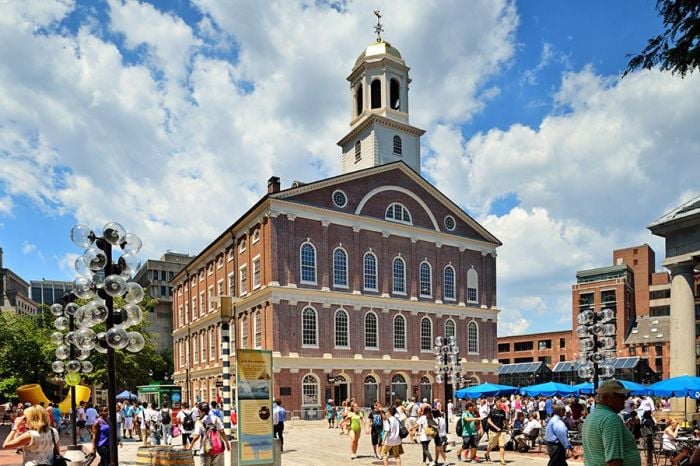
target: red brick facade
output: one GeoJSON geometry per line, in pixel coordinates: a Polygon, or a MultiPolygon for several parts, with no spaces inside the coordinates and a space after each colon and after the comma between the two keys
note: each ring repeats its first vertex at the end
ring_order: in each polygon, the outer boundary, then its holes
{"type": "Polygon", "coordinates": [[[551,368],[559,361],[571,361],[578,348],[577,341],[572,338],[572,331],[568,331],[551,332],[514,336],[502,337],[498,338],[498,359],[500,364],[506,364],[543,361],[551,368]]]}

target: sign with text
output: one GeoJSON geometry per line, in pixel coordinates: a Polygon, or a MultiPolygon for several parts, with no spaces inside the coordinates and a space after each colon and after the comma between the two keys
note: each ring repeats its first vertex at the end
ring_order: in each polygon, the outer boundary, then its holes
{"type": "Polygon", "coordinates": [[[238,464],[242,466],[251,465],[266,465],[274,463],[274,449],[272,407],[272,351],[237,349],[236,354],[237,363],[236,368],[237,381],[236,402],[238,409],[238,432],[239,436],[238,457],[238,464]]]}

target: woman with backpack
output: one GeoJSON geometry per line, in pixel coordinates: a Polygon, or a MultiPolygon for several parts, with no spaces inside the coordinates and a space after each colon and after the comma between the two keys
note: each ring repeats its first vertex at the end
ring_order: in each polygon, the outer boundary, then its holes
{"type": "Polygon", "coordinates": [[[230,446],[228,438],[225,432],[223,423],[219,417],[210,412],[209,404],[205,403],[201,403],[199,407],[199,412],[203,415],[195,424],[192,440],[189,449],[192,449],[196,442],[200,442],[201,466],[224,466],[224,453],[225,450],[230,450],[230,446]]]}
{"type": "Polygon", "coordinates": [[[193,433],[198,416],[197,412],[189,407],[189,403],[183,401],[182,405],[183,409],[180,410],[177,415],[177,419],[182,437],[182,444],[183,448],[187,448],[190,446],[191,434],[193,433]]]}
{"type": "Polygon", "coordinates": [[[172,445],[172,411],[169,407],[167,402],[163,401],[160,413],[160,419],[161,437],[165,445],[172,445]]]}

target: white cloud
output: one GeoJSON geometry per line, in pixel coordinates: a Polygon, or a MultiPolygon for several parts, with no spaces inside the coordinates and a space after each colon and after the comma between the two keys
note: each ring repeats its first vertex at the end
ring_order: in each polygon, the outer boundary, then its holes
{"type": "Polygon", "coordinates": [[[22,253],[26,255],[34,252],[37,251],[37,246],[34,244],[24,241],[22,244],[22,253]]]}

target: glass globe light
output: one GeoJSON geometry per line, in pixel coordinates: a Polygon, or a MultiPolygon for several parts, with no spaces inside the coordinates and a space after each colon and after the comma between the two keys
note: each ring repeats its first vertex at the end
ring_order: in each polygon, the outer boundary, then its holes
{"type": "Polygon", "coordinates": [[[604,332],[604,324],[598,323],[594,323],[590,328],[591,333],[594,335],[599,336],[603,336],[604,332]]]}
{"type": "Polygon", "coordinates": [[[107,263],[107,257],[105,252],[95,246],[86,249],[82,256],[82,260],[89,269],[95,272],[103,269],[107,263]]]}
{"type": "Polygon", "coordinates": [[[450,385],[455,385],[457,380],[455,376],[456,375],[450,374],[447,379],[447,383],[452,384],[450,385]]]}
{"type": "Polygon", "coordinates": [[[606,365],[604,365],[600,367],[599,366],[600,376],[604,378],[609,378],[613,376],[614,374],[614,368],[610,366],[606,365]]]}
{"type": "Polygon", "coordinates": [[[584,325],[580,325],[576,328],[576,332],[579,338],[584,338],[589,336],[590,335],[589,328],[584,325]]]}
{"type": "Polygon", "coordinates": [[[89,373],[93,371],[94,367],[92,363],[89,361],[85,360],[81,362],[81,369],[83,373],[89,373]]]}
{"type": "Polygon", "coordinates": [[[74,268],[78,275],[90,279],[92,279],[93,272],[85,263],[82,256],[79,256],[74,263],[74,268]]]}
{"type": "Polygon", "coordinates": [[[94,349],[98,352],[102,354],[106,354],[107,352],[106,334],[105,332],[99,332],[101,333],[97,333],[97,341],[94,349]]]}
{"type": "Polygon", "coordinates": [[[591,361],[595,363],[599,363],[603,362],[604,358],[603,354],[599,352],[595,353],[594,352],[592,356],[591,357],[591,361]]]}
{"type": "Polygon", "coordinates": [[[89,303],[79,307],[74,317],[76,322],[79,327],[90,327],[96,324],[92,320],[92,309],[89,303]]]}
{"type": "Polygon", "coordinates": [[[442,346],[444,342],[444,340],[442,336],[436,336],[435,339],[435,345],[438,346],[442,346]]]}
{"type": "Polygon", "coordinates": [[[443,383],[443,378],[442,374],[436,374],[435,378],[435,382],[439,384],[442,383],[443,383]]]}
{"type": "Polygon", "coordinates": [[[129,341],[126,350],[135,353],[141,351],[145,345],[145,339],[140,333],[136,332],[129,332],[129,341]]]}
{"type": "Polygon", "coordinates": [[[577,323],[581,325],[588,325],[594,322],[595,316],[592,310],[586,310],[582,312],[577,316],[577,323]]]}
{"type": "Polygon", "coordinates": [[[66,372],[71,373],[77,372],[79,371],[81,367],[81,363],[77,360],[71,360],[66,363],[65,364],[65,368],[66,372]]]}
{"type": "Polygon", "coordinates": [[[455,346],[456,344],[456,340],[455,336],[450,336],[448,337],[447,338],[447,344],[452,345],[450,346],[455,346]]]}
{"type": "Polygon", "coordinates": [[[92,320],[98,323],[106,322],[109,312],[109,311],[104,301],[93,300],[90,304],[91,320],[92,320]]]}
{"type": "Polygon", "coordinates": [[[133,304],[128,304],[123,307],[127,314],[127,320],[128,326],[132,326],[137,325],[141,323],[143,319],[143,313],[139,305],[133,304]]]}
{"type": "Polygon", "coordinates": [[[53,315],[58,316],[64,315],[63,314],[63,307],[60,303],[55,303],[50,306],[50,311],[53,315]]]}
{"type": "Polygon", "coordinates": [[[128,332],[125,329],[117,327],[113,327],[106,332],[106,341],[109,346],[115,349],[122,349],[129,345],[129,340],[130,340],[128,332]]]}
{"type": "Polygon", "coordinates": [[[77,246],[81,248],[87,248],[91,246],[94,241],[95,236],[91,229],[87,226],[83,224],[77,224],[71,229],[70,234],[71,241],[77,246]]]}
{"type": "Polygon", "coordinates": [[[103,236],[105,240],[114,245],[119,245],[123,242],[125,237],[127,233],[124,227],[120,224],[116,222],[109,222],[103,226],[103,236]]]}
{"type": "Polygon", "coordinates": [[[123,298],[130,304],[138,304],[144,297],[144,292],[142,286],[135,282],[129,282],[126,286],[126,293],[123,298]]]}
{"type": "Polygon", "coordinates": [[[77,332],[75,331],[71,331],[66,334],[65,340],[67,344],[71,344],[72,345],[77,346],[77,332]]]}
{"type": "Polygon", "coordinates": [[[130,325],[128,323],[128,315],[126,310],[122,309],[117,309],[113,311],[113,323],[120,326],[127,329],[130,325]]]}
{"type": "Polygon", "coordinates": [[[124,238],[121,244],[122,249],[127,253],[132,254],[136,254],[140,251],[142,246],[142,242],[140,238],[135,234],[131,233],[127,233],[124,238]]]}
{"type": "Polygon", "coordinates": [[[82,361],[87,359],[90,357],[90,353],[91,354],[89,350],[80,350],[77,355],[76,357],[77,359],[82,361]]]}
{"type": "Polygon", "coordinates": [[[615,335],[616,331],[616,328],[614,324],[608,323],[603,325],[603,335],[606,336],[611,336],[615,335]]]}
{"type": "Polygon", "coordinates": [[[79,305],[73,302],[71,302],[66,305],[64,310],[67,316],[75,316],[79,307],[79,305]]]}
{"type": "Polygon", "coordinates": [[[62,360],[66,359],[69,357],[70,353],[69,347],[65,345],[60,345],[56,348],[55,353],[57,359],[62,360]]]}
{"type": "Polygon", "coordinates": [[[439,346],[434,346],[433,349],[433,353],[436,355],[440,355],[441,353],[441,347],[439,346]]]}
{"type": "Polygon", "coordinates": [[[93,330],[89,328],[81,328],[77,333],[77,347],[82,350],[90,351],[90,350],[94,349],[97,341],[97,336],[93,330]]]}
{"type": "Polygon", "coordinates": [[[448,354],[450,351],[448,346],[442,346],[441,349],[441,353],[444,355],[448,354]]]}
{"type": "Polygon", "coordinates": [[[611,308],[606,308],[599,312],[599,320],[604,323],[610,322],[611,321],[615,319],[615,313],[611,308]]]}
{"type": "Polygon", "coordinates": [[[126,281],[121,276],[117,275],[108,275],[104,280],[104,289],[106,293],[110,296],[114,297],[121,296],[126,290],[126,281]]]}
{"type": "Polygon", "coordinates": [[[595,346],[594,341],[590,338],[583,338],[579,340],[579,345],[582,351],[586,351],[585,352],[593,350],[595,346]]]}
{"type": "Polygon", "coordinates": [[[75,295],[82,299],[91,299],[94,295],[94,291],[92,287],[92,281],[84,277],[79,277],[75,279],[74,284],[73,291],[75,295]]]}
{"type": "Polygon", "coordinates": [[[64,335],[62,332],[56,331],[51,334],[50,339],[50,340],[53,344],[60,345],[64,343],[64,335]]]}
{"type": "Polygon", "coordinates": [[[52,364],[52,370],[56,373],[61,373],[65,371],[65,366],[63,362],[61,361],[54,361],[52,364]]]}
{"type": "Polygon", "coordinates": [[[459,352],[459,347],[455,345],[453,345],[451,349],[451,350],[454,354],[458,354],[459,352]]]}
{"type": "Polygon", "coordinates": [[[140,263],[138,256],[134,253],[126,253],[119,257],[118,262],[117,262],[121,270],[120,274],[125,280],[129,280],[134,274],[138,270],[140,263]]]}
{"type": "Polygon", "coordinates": [[[578,376],[583,379],[588,379],[592,377],[593,373],[592,368],[581,366],[578,370],[578,376]]]}
{"type": "Polygon", "coordinates": [[[62,316],[61,317],[57,317],[54,322],[54,327],[58,330],[62,331],[67,330],[69,326],[69,322],[67,318],[62,316]]]}
{"type": "Polygon", "coordinates": [[[450,354],[448,359],[450,364],[452,365],[456,365],[458,363],[458,359],[456,354],[450,354]]]}
{"type": "Polygon", "coordinates": [[[610,350],[615,348],[615,339],[612,337],[605,337],[600,340],[602,348],[606,350],[610,350]]]}

